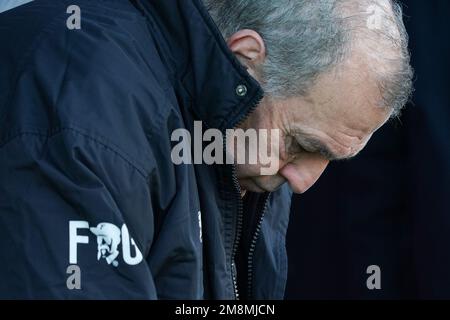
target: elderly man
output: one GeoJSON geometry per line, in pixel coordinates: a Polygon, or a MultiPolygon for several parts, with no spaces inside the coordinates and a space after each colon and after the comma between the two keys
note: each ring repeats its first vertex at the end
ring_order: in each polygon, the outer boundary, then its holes
{"type": "MultiPolygon", "coordinates": [[[[285,242],[291,192],[303,193],[316,182],[330,161],[355,157],[378,128],[399,112],[410,94],[412,74],[400,9],[387,0],[319,0],[315,1],[215,0],[149,0],[71,1],[37,0],[5,12],[0,19],[2,73],[0,77],[0,259],[0,297],[44,298],[283,299],[287,268],[285,242]],[[224,134],[231,129],[271,131],[266,141],[277,155],[277,171],[263,176],[261,162],[205,163],[173,163],[174,131],[182,129],[195,135],[200,121],[203,127],[224,134]]],[[[226,152],[234,137],[227,136],[220,152],[226,152]]],[[[249,142],[240,147],[249,153],[256,152],[249,142]]],[[[195,146],[193,156],[203,151],[195,146]]]]}

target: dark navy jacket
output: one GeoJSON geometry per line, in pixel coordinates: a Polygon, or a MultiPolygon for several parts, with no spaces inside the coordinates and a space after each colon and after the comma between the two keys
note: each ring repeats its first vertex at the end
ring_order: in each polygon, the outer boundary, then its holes
{"type": "Polygon", "coordinates": [[[203,121],[204,126],[224,130],[234,127],[256,107],[263,94],[259,86],[233,56],[200,0],[37,0],[0,14],[0,298],[175,299],[235,299],[239,293],[240,298],[283,299],[287,270],[285,243],[291,193],[287,186],[270,195],[249,194],[245,200],[241,200],[233,165],[173,165],[171,133],[180,127],[193,131],[194,120],[203,121]],[[66,27],[68,5],[77,5],[81,11],[81,30],[66,27]],[[248,89],[245,95],[237,94],[236,88],[243,85],[248,89]]]}

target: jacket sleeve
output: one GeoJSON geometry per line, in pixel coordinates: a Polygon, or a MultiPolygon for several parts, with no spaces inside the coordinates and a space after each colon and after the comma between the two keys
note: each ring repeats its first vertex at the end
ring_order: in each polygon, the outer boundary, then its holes
{"type": "Polygon", "coordinates": [[[140,299],[157,299],[156,291],[152,275],[145,259],[153,238],[153,216],[148,184],[140,169],[127,160],[125,155],[102,142],[74,129],[64,129],[47,135],[30,132],[24,132],[12,138],[0,147],[0,298],[23,298],[140,299]]]}
{"type": "Polygon", "coordinates": [[[0,59],[2,63],[0,99],[0,298],[157,299],[154,277],[145,259],[153,244],[155,207],[148,177],[155,162],[138,122],[143,116],[143,110],[132,112],[137,106],[148,105],[154,100],[147,88],[157,87],[148,77],[134,43],[143,43],[130,36],[127,28],[139,30],[145,28],[141,19],[134,19],[134,13],[115,8],[105,10],[102,2],[82,6],[83,21],[81,30],[67,30],[66,25],[67,16],[65,2],[47,0],[45,5],[35,2],[10,12],[2,18],[0,59]]]}

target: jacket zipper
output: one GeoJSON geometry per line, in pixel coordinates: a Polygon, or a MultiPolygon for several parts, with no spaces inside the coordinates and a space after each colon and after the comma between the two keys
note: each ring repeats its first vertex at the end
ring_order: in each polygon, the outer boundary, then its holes
{"type": "Polygon", "coordinates": [[[235,260],[236,255],[238,250],[241,237],[242,233],[243,221],[243,202],[241,196],[241,188],[238,180],[236,176],[236,167],[237,166],[233,165],[233,183],[238,193],[238,210],[236,230],[236,236],[231,257],[231,266],[234,289],[235,297],[236,300],[239,300],[239,294],[237,280],[237,270],[235,260]]]}
{"type": "MultiPolygon", "coordinates": [[[[233,246],[231,257],[231,269],[232,279],[234,290],[235,300],[239,300],[239,293],[237,281],[237,270],[236,266],[235,259],[239,246],[242,233],[243,219],[243,203],[241,195],[241,188],[239,182],[237,178],[236,170],[236,166],[234,163],[232,166],[232,174],[233,182],[237,198],[238,206],[238,211],[236,229],[236,235],[233,246]]],[[[231,126],[226,126],[229,127],[235,128],[238,126],[249,117],[250,114],[256,109],[263,97],[262,93],[257,96],[252,103],[250,108],[231,126]]],[[[226,153],[227,139],[226,134],[224,137],[224,147],[226,153]]]]}
{"type": "Polygon", "coordinates": [[[247,260],[247,295],[250,300],[252,294],[253,280],[253,259],[257,241],[261,232],[262,223],[269,203],[270,194],[265,195],[263,208],[260,212],[260,217],[251,241],[250,245],[249,254],[247,260]]]}

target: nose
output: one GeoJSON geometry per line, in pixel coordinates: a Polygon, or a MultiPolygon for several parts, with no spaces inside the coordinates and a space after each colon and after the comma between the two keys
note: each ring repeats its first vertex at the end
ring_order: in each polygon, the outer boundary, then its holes
{"type": "Polygon", "coordinates": [[[314,185],[323,173],[330,162],[320,154],[304,153],[292,162],[285,165],[279,172],[288,182],[294,192],[295,193],[300,194],[304,193],[314,185]]]}

